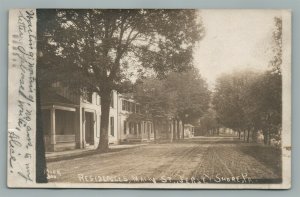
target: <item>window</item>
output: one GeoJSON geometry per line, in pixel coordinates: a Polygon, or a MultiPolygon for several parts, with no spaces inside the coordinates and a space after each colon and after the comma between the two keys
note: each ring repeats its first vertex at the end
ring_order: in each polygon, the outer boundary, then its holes
{"type": "Polygon", "coordinates": [[[127,111],[127,101],[126,100],[122,100],[124,101],[124,110],[127,111]]]}
{"type": "Polygon", "coordinates": [[[92,103],[92,99],[93,93],[91,92],[87,92],[86,96],[86,100],[90,103],[92,103]]]}
{"type": "Polygon", "coordinates": [[[135,112],[135,104],[131,102],[130,103],[130,112],[135,112]]]}
{"type": "Polygon", "coordinates": [[[126,101],[126,111],[130,111],[130,102],[126,101]]]}
{"type": "Polygon", "coordinates": [[[122,110],[126,110],[126,101],[124,100],[122,100],[122,110]]]}
{"type": "Polygon", "coordinates": [[[111,136],[114,136],[114,117],[110,117],[110,128],[111,136]]]}
{"type": "Polygon", "coordinates": [[[126,125],[127,123],[124,119],[124,124],[123,128],[124,130],[124,134],[128,133],[126,132],[127,128],[126,125]]]}
{"type": "Polygon", "coordinates": [[[112,90],[110,95],[111,101],[110,105],[113,109],[114,107],[114,99],[113,92],[112,90]]]}

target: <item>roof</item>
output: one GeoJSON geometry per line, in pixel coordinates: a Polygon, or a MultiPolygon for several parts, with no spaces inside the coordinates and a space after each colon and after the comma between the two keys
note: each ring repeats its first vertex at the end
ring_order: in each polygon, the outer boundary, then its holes
{"type": "Polygon", "coordinates": [[[73,106],[77,106],[76,103],[73,102],[65,97],[58,94],[54,91],[49,90],[49,91],[42,92],[40,95],[40,99],[42,107],[44,105],[55,104],[73,106]]]}

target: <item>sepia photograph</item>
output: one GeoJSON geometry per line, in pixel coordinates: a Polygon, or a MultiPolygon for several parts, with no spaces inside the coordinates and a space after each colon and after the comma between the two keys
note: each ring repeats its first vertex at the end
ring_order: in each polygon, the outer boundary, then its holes
{"type": "Polygon", "coordinates": [[[195,189],[199,188],[258,189],[288,189],[291,185],[291,11],[270,9],[256,10],[169,9],[31,9],[25,10],[10,10],[10,45],[9,95],[8,174],[8,184],[15,187],[36,187],[149,188],[175,188],[195,189]]]}

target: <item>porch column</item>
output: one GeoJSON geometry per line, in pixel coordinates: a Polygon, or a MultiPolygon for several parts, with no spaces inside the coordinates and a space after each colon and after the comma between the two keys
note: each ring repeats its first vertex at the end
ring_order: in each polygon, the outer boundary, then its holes
{"type": "MultiPolygon", "coordinates": [[[[96,142],[95,144],[96,139],[97,127],[97,113],[95,110],[93,117],[93,129],[94,127],[93,136],[93,144],[95,148],[96,142]]],[[[119,137],[118,132],[117,134],[118,130],[117,132],[116,130],[114,135],[118,137],[119,137]]]]}
{"type": "Polygon", "coordinates": [[[144,125],[144,121],[141,121],[141,126],[140,124],[141,128],[142,138],[146,137],[145,136],[144,125]]]}
{"type": "Polygon", "coordinates": [[[50,125],[51,131],[50,142],[52,146],[53,144],[53,150],[54,148],[55,143],[56,145],[56,141],[55,134],[56,136],[55,125],[55,109],[53,108],[51,108],[50,113],[50,125]]]}
{"type": "Polygon", "coordinates": [[[143,134],[142,129],[142,121],[139,121],[138,126],[139,132],[142,139],[143,134]]]}
{"type": "Polygon", "coordinates": [[[86,130],[85,132],[86,118],[85,110],[86,109],[82,108],[82,148],[85,148],[86,146],[86,139],[85,134],[86,130]]]}
{"type": "Polygon", "coordinates": [[[75,128],[75,132],[76,130],[75,136],[76,144],[76,148],[81,148],[79,149],[83,148],[82,139],[82,127],[83,129],[82,122],[82,111],[81,107],[80,107],[76,109],[75,114],[75,122],[74,120],[75,128]]]}
{"type": "Polygon", "coordinates": [[[125,121],[127,122],[124,124],[126,124],[126,128],[125,133],[126,131],[125,135],[128,135],[130,130],[129,125],[129,121],[125,121]]]}
{"type": "Polygon", "coordinates": [[[148,140],[152,139],[151,138],[151,136],[149,123],[147,120],[146,125],[146,129],[148,137],[148,140]]]}

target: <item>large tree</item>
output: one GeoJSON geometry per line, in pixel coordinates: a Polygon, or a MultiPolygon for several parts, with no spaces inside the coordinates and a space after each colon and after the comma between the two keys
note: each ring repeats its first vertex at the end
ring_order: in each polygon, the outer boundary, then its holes
{"type": "Polygon", "coordinates": [[[102,151],[108,151],[108,130],[110,99],[110,94],[113,89],[117,89],[121,87],[122,83],[128,79],[128,71],[134,67],[136,72],[142,74],[146,71],[149,71],[157,74],[157,76],[162,77],[171,70],[182,71],[189,67],[192,56],[193,47],[196,41],[202,36],[203,28],[197,21],[198,16],[196,10],[150,10],[146,9],[114,10],[100,10],[96,9],[80,10],[68,9],[70,10],[46,10],[38,11],[38,48],[39,52],[38,67],[38,71],[41,79],[40,86],[47,85],[53,81],[60,81],[66,85],[78,90],[84,89],[91,92],[97,92],[101,97],[101,114],[100,142],[98,148],[102,151]]]}
{"type": "Polygon", "coordinates": [[[197,120],[207,111],[210,100],[210,93],[205,82],[199,73],[199,71],[194,68],[184,72],[171,72],[163,79],[149,77],[142,80],[137,83],[134,96],[142,105],[146,107],[146,111],[151,114],[153,119],[157,118],[161,119],[163,118],[168,120],[173,119],[176,125],[172,128],[177,128],[177,131],[173,134],[174,139],[178,139],[179,133],[179,121],[182,120],[182,126],[183,128],[185,123],[193,123],[197,120]]]}
{"type": "Polygon", "coordinates": [[[270,64],[271,69],[275,75],[276,74],[281,75],[282,59],[282,18],[280,17],[274,17],[274,27],[272,37],[272,49],[273,55],[271,59],[269,64],[270,64]]]}
{"type": "Polygon", "coordinates": [[[216,111],[218,119],[223,126],[227,127],[239,132],[239,136],[242,131],[245,137],[245,130],[248,130],[248,134],[251,123],[249,119],[249,107],[255,107],[248,102],[249,98],[249,92],[251,85],[256,79],[257,73],[251,71],[247,71],[243,71],[235,72],[230,74],[226,74],[218,78],[217,81],[215,90],[213,100],[212,102],[216,111]]]}
{"type": "Polygon", "coordinates": [[[216,89],[213,100],[214,107],[217,113],[217,116],[223,126],[236,130],[240,133],[248,134],[247,140],[249,143],[249,135],[252,131],[253,140],[258,130],[263,130],[264,142],[269,144],[272,137],[279,137],[277,135],[281,129],[282,105],[281,92],[282,90],[281,77],[280,73],[269,70],[261,73],[257,73],[246,71],[225,75],[219,78],[217,82],[216,89]]]}
{"type": "Polygon", "coordinates": [[[157,127],[157,123],[161,122],[162,120],[167,121],[174,117],[176,112],[175,104],[175,100],[176,96],[173,92],[166,89],[165,84],[165,79],[159,79],[153,76],[138,80],[134,87],[134,99],[144,107],[142,107],[143,113],[139,114],[140,118],[146,119],[148,118],[152,119],[154,128],[154,141],[157,137],[156,134],[157,127]]]}
{"type": "Polygon", "coordinates": [[[281,75],[277,72],[267,71],[260,75],[257,79],[252,85],[249,94],[249,99],[251,106],[252,104],[251,111],[253,113],[249,113],[249,118],[251,118],[253,122],[256,129],[260,129],[263,131],[264,139],[264,144],[270,144],[271,138],[278,138],[275,140],[280,140],[281,136],[279,135],[281,130],[282,120],[282,80],[281,75]]]}
{"type": "Polygon", "coordinates": [[[209,106],[210,100],[210,92],[207,85],[206,81],[201,77],[199,70],[193,68],[185,72],[176,73],[174,72],[169,74],[166,79],[166,88],[169,92],[173,92],[175,96],[175,105],[174,103],[176,115],[183,123],[183,127],[184,129],[184,124],[189,123],[193,123],[199,120],[200,117],[204,115],[207,110],[209,106]]]}
{"type": "MultiPolygon", "coordinates": [[[[204,135],[213,135],[215,130],[218,130],[220,126],[218,122],[218,120],[216,112],[211,106],[207,111],[200,119],[200,124],[199,126],[201,130],[201,134],[204,135]]],[[[200,134],[199,132],[198,135],[200,134]]]]}

